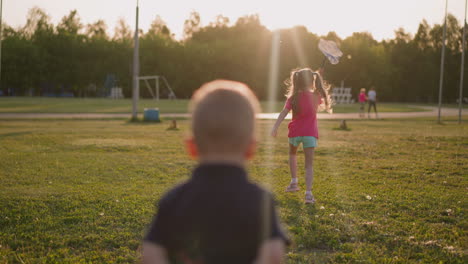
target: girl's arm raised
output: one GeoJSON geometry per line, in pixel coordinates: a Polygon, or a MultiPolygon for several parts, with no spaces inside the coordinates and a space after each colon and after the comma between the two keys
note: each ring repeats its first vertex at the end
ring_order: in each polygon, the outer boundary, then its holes
{"type": "Polygon", "coordinates": [[[285,107],[279,115],[271,131],[271,135],[272,137],[276,137],[277,135],[277,131],[281,123],[285,118],[289,112],[290,110],[286,108],[285,107]]]}

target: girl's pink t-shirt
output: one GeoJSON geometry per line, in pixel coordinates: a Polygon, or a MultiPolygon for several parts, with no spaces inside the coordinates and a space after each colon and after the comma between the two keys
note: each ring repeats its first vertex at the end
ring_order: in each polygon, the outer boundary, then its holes
{"type": "MultiPolygon", "coordinates": [[[[318,139],[317,112],[318,107],[322,102],[321,96],[311,91],[304,91],[299,93],[299,112],[293,115],[292,121],[288,125],[289,132],[288,135],[289,138],[293,137],[312,136],[318,139]]],[[[285,108],[292,111],[291,99],[292,98],[288,98],[285,104],[285,108]]]]}
{"type": "Polygon", "coordinates": [[[360,93],[359,96],[359,102],[362,102],[360,103],[365,102],[366,102],[366,97],[365,93],[360,93]]]}

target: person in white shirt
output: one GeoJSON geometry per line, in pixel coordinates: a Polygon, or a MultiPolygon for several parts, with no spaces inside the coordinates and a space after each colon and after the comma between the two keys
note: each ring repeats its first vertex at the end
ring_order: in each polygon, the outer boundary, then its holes
{"type": "Polygon", "coordinates": [[[368,95],[368,118],[370,118],[370,111],[372,106],[373,106],[376,116],[377,119],[378,117],[378,115],[376,105],[376,101],[377,101],[376,97],[377,95],[374,87],[373,87],[369,90],[368,95]]]}

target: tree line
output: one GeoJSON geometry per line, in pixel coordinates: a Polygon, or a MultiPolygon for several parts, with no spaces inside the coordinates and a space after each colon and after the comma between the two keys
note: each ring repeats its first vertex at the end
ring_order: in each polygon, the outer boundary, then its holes
{"type": "MultiPolygon", "coordinates": [[[[429,25],[424,19],[419,25],[417,32],[413,35],[400,28],[396,30],[393,39],[377,41],[368,32],[357,32],[346,38],[340,38],[334,31],[322,36],[309,32],[307,28],[299,26],[272,32],[262,25],[257,15],[243,16],[232,24],[227,17],[220,15],[208,25],[202,26],[198,12],[192,12],[185,22],[183,39],[177,40],[163,20],[157,15],[147,32],[140,31],[140,75],[164,75],[179,98],[187,98],[203,83],[219,77],[246,82],[262,100],[267,97],[272,41],[279,41],[279,69],[278,84],[285,88],[283,82],[289,75],[291,69],[299,67],[320,67],[323,57],[317,47],[320,38],[336,41],[344,54],[339,64],[326,66],[325,79],[333,86],[352,87],[355,94],[361,88],[375,87],[381,100],[407,102],[437,102],[443,25],[439,24],[429,25]],[[279,34],[279,38],[274,38],[273,34],[279,34]]],[[[131,27],[122,18],[117,22],[113,37],[109,35],[106,23],[101,20],[85,25],[81,21],[77,11],[72,11],[56,25],[52,24],[48,15],[42,9],[35,7],[28,12],[26,25],[17,29],[3,24],[3,49],[0,87],[4,94],[17,95],[48,95],[67,94],[71,96],[103,96],[110,81],[122,88],[126,97],[131,97],[133,34],[131,27]]],[[[463,27],[453,15],[449,15],[447,21],[447,42],[443,102],[455,102],[458,96],[463,27]]],[[[282,98],[285,89],[278,89],[277,99],[282,98]]],[[[148,91],[141,86],[141,96],[149,96],[148,91]]]]}

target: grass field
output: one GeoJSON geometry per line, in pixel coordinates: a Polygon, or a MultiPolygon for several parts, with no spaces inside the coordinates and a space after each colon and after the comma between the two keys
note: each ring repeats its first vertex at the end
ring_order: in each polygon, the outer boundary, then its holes
{"type": "MultiPolygon", "coordinates": [[[[131,112],[132,102],[130,99],[115,100],[104,98],[58,98],[36,97],[0,97],[0,113],[127,113],[131,112]]],[[[145,108],[159,107],[162,113],[183,113],[187,112],[188,100],[163,100],[157,101],[150,99],[141,99],[139,102],[139,111],[141,112],[145,108]]],[[[409,106],[405,104],[382,103],[378,105],[379,112],[406,112],[425,111],[422,107],[409,106]]],[[[334,106],[334,113],[350,113],[359,111],[359,104],[349,104],[347,105],[338,105],[334,106]]],[[[273,112],[280,112],[285,104],[281,102],[274,103],[273,112]]],[[[266,113],[269,109],[266,102],[262,102],[262,108],[266,113]]]]}
{"type": "MultiPolygon", "coordinates": [[[[249,167],[250,178],[272,191],[278,200],[279,213],[286,229],[292,238],[293,244],[288,250],[286,263],[467,263],[468,228],[466,195],[468,188],[468,124],[458,125],[450,121],[441,126],[424,119],[404,119],[406,120],[349,121],[350,131],[335,130],[339,123],[332,121],[319,121],[321,136],[316,154],[314,193],[318,202],[313,206],[303,205],[303,192],[291,194],[283,191],[289,180],[287,162],[286,125],[282,126],[278,140],[265,137],[273,121],[260,121],[260,138],[258,154],[249,167]]],[[[0,263],[133,263],[138,260],[142,236],[155,210],[155,204],[168,189],[187,178],[195,163],[188,159],[184,151],[183,141],[188,129],[188,121],[179,121],[180,131],[166,131],[168,123],[153,124],[131,123],[121,120],[40,120],[30,121],[0,120],[0,263]]]]}

